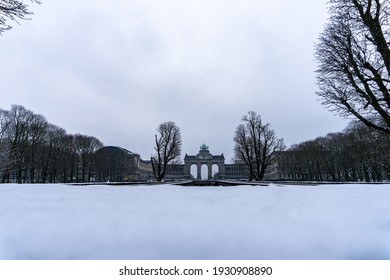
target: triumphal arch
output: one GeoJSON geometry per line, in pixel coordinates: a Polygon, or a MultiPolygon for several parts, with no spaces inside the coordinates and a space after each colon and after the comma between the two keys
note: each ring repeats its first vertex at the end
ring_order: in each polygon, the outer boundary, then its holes
{"type": "Polygon", "coordinates": [[[201,169],[203,165],[206,165],[208,170],[208,180],[213,180],[212,169],[213,165],[218,165],[218,179],[224,179],[226,171],[225,168],[225,159],[223,154],[219,155],[212,155],[209,150],[209,146],[202,144],[198,154],[194,156],[188,155],[186,153],[184,160],[184,173],[186,177],[191,177],[191,166],[195,165],[197,169],[197,180],[201,180],[201,169]]]}

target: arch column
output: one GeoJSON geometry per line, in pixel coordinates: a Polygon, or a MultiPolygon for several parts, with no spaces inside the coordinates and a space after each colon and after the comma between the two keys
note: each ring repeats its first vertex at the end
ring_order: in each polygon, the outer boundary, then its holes
{"type": "Polygon", "coordinates": [[[212,180],[212,164],[210,163],[209,162],[207,166],[208,168],[208,180],[212,180]]]}
{"type": "Polygon", "coordinates": [[[196,166],[197,166],[197,180],[202,180],[201,175],[201,166],[203,165],[198,163],[196,166]]]}

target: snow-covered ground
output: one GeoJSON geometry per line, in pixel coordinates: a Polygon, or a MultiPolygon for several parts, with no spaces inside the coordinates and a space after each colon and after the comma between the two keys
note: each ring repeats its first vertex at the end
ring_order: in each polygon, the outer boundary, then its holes
{"type": "Polygon", "coordinates": [[[0,185],[0,259],[390,259],[390,185],[333,185],[311,186],[280,186],[272,184],[268,186],[206,187],[185,187],[169,185],[145,186],[79,186],[57,185],[12,185],[0,185]]]}

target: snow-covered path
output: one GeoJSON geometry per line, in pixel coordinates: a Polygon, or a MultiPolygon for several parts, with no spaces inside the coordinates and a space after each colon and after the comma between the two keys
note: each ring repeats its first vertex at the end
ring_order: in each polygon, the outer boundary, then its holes
{"type": "Polygon", "coordinates": [[[301,186],[283,186],[271,185],[267,187],[240,186],[236,187],[184,187],[169,185],[147,186],[78,186],[56,185],[0,185],[0,259],[390,259],[390,184],[384,185],[325,185],[317,187],[301,186]]]}

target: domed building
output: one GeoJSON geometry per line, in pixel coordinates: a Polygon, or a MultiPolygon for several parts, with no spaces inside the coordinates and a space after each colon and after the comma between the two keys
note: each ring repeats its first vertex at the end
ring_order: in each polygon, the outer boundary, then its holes
{"type": "Polygon", "coordinates": [[[94,156],[94,168],[95,172],[94,177],[95,181],[105,182],[109,181],[114,182],[135,181],[140,180],[147,180],[151,179],[152,173],[150,161],[145,161],[141,159],[139,154],[135,153],[123,148],[114,146],[106,146],[97,151],[94,156]]]}

